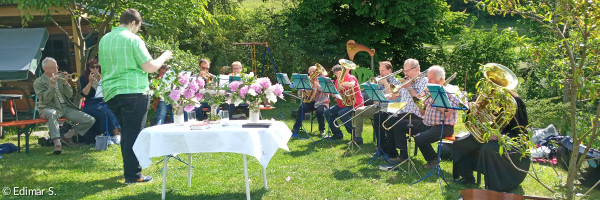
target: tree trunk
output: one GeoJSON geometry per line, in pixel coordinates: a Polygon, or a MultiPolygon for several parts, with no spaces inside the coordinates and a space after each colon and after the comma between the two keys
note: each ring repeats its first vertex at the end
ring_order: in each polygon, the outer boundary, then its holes
{"type": "MultiPolygon", "coordinates": [[[[577,165],[578,161],[579,153],[579,145],[581,142],[578,136],[577,131],[576,123],[577,117],[577,91],[578,85],[577,80],[567,78],[565,82],[565,88],[567,88],[569,92],[570,110],[571,120],[570,118],[573,146],[573,150],[571,151],[571,155],[569,161],[568,171],[566,185],[567,191],[565,195],[565,199],[574,199],[575,189],[574,184],[578,177],[579,166],[577,165]],[[568,82],[568,87],[566,87],[568,82]]],[[[571,75],[576,75],[576,67],[572,65],[571,70],[571,75]]]]}
{"type": "Polygon", "coordinates": [[[572,79],[568,78],[564,80],[563,95],[563,103],[569,103],[571,98],[571,94],[573,91],[571,85],[572,87],[572,79]]]}

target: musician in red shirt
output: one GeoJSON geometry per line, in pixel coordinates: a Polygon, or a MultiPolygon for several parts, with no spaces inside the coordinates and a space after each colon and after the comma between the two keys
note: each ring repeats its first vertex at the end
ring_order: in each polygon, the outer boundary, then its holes
{"type": "Polygon", "coordinates": [[[348,112],[354,112],[355,108],[359,107],[363,105],[363,98],[360,89],[358,81],[354,76],[350,74],[350,70],[342,70],[342,65],[335,65],[332,70],[337,79],[334,83],[336,88],[342,97],[342,100],[336,98],[337,104],[325,112],[326,116],[328,116],[328,123],[331,130],[333,134],[332,139],[342,139],[343,135],[340,129],[334,125],[333,126],[333,121],[337,119],[337,118],[342,115],[340,124],[345,123],[344,125],[347,131],[352,134],[353,130],[353,124],[350,120],[353,114],[345,114],[348,112]],[[340,84],[340,78],[342,75],[344,73],[343,79],[340,84]],[[354,103],[352,105],[351,101],[352,97],[354,99],[354,103]],[[348,94],[352,93],[353,95],[345,96],[346,93],[348,94]],[[353,92],[347,91],[348,90],[352,90],[353,92]]]}

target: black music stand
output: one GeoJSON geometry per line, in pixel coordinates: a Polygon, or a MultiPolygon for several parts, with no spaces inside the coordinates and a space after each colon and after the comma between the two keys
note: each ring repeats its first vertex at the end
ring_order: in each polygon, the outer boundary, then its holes
{"type": "MultiPolygon", "coordinates": [[[[276,78],[279,83],[283,85],[289,85],[290,83],[290,81],[287,75],[288,74],[280,73],[276,73],[276,78]]],[[[274,119],[279,119],[280,116],[282,120],[285,120],[285,118],[283,114],[283,102],[281,102],[280,109],[280,114],[274,119]]],[[[290,95],[289,94],[284,92],[282,93],[290,95]]]]}
{"type": "MultiPolygon", "coordinates": [[[[307,74],[292,74],[293,81],[296,86],[297,90],[305,90],[304,93],[307,90],[314,90],[307,74]]],[[[292,134],[292,137],[297,137],[302,140],[311,139],[312,141],[312,137],[307,133],[302,124],[300,126],[296,132],[292,134]],[[307,138],[303,138],[297,133],[299,132],[304,132],[307,136],[307,138]]],[[[302,120],[304,117],[304,103],[301,99],[301,112],[300,112],[296,114],[301,114],[302,120]]]]}
{"type": "MultiPolygon", "coordinates": [[[[457,107],[453,107],[450,103],[448,98],[447,93],[441,85],[435,84],[428,84],[427,86],[434,101],[432,105],[434,107],[444,108],[448,109],[457,110],[465,110],[466,108],[457,107]]],[[[412,185],[417,183],[427,178],[432,175],[436,174],[438,177],[438,179],[442,193],[443,195],[442,179],[447,186],[448,184],[444,177],[442,172],[441,174],[440,159],[440,153],[443,136],[444,125],[445,119],[445,113],[442,118],[442,128],[440,134],[440,139],[438,143],[438,149],[437,162],[436,166],[429,171],[428,174],[423,177],[417,181],[411,184],[412,185]]]]}
{"type": "MultiPolygon", "coordinates": [[[[381,104],[385,102],[390,102],[385,96],[382,90],[378,84],[368,83],[369,82],[361,84],[361,85],[365,92],[374,102],[378,102],[378,110],[381,110],[381,104]]],[[[369,165],[374,162],[377,158],[383,154],[384,154],[384,158],[388,159],[387,157],[381,148],[381,143],[380,145],[381,139],[380,137],[381,133],[381,127],[380,127],[378,132],[377,147],[377,151],[373,158],[367,165],[369,165]]],[[[381,112],[378,112],[379,121],[381,121],[381,112]]],[[[378,125],[381,126],[381,123],[378,125]]]]}
{"type": "MultiPolygon", "coordinates": [[[[317,79],[323,91],[323,93],[332,94],[339,94],[337,90],[336,91],[335,86],[333,82],[330,78],[326,77],[318,77],[317,79]]],[[[326,136],[323,136],[320,141],[313,142],[313,144],[317,144],[325,139],[329,139],[329,141],[333,148],[333,143],[330,141],[332,140],[339,144],[339,142],[332,137],[331,138],[331,133],[330,126],[327,126],[326,136]]],[[[326,115],[328,123],[330,120],[330,115],[326,115]]],[[[329,105],[326,112],[324,113],[329,113],[329,105]]]]}

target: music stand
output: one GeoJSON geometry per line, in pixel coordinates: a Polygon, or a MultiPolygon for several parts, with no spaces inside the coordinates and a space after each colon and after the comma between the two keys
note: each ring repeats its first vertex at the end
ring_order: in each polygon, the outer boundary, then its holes
{"type": "Polygon", "coordinates": [[[280,73],[276,73],[276,77],[278,82],[283,85],[289,85],[290,83],[290,81],[287,75],[288,74],[280,73]]]}
{"type": "MultiPolygon", "coordinates": [[[[366,94],[375,102],[378,102],[378,110],[381,110],[381,104],[384,102],[390,102],[385,96],[382,90],[378,84],[375,84],[366,82],[366,83],[361,84],[362,88],[364,89],[366,94]]],[[[378,133],[378,137],[377,141],[378,143],[377,147],[377,151],[374,157],[373,158],[367,165],[369,165],[375,161],[381,154],[385,154],[381,148],[381,143],[380,145],[381,139],[380,137],[381,133],[381,128],[380,126],[378,133]]],[[[378,112],[379,118],[381,122],[381,112],[378,112]]]]}
{"type": "MultiPolygon", "coordinates": [[[[314,90],[307,74],[292,74],[293,82],[298,90],[304,90],[305,93],[306,91],[307,90],[314,90]]],[[[297,137],[302,140],[309,139],[309,137],[312,141],[312,139],[308,133],[304,129],[302,124],[296,131],[296,133],[293,133],[292,137],[297,137]],[[300,132],[304,132],[307,136],[307,138],[303,138],[298,134],[297,133],[300,132]]],[[[303,120],[304,117],[304,104],[302,100],[301,101],[301,111],[300,113],[303,120]]]]}
{"type": "MultiPolygon", "coordinates": [[[[432,105],[434,107],[444,108],[448,109],[457,110],[464,110],[467,108],[455,107],[451,105],[446,92],[442,86],[437,84],[428,84],[427,86],[434,101],[432,105]]],[[[441,172],[440,161],[440,153],[443,136],[444,124],[446,118],[444,113],[442,116],[442,126],[440,134],[440,139],[438,143],[438,149],[437,162],[436,166],[429,171],[427,175],[426,175],[417,181],[411,184],[412,185],[417,183],[421,181],[434,174],[438,175],[438,179],[442,193],[443,195],[442,179],[447,186],[448,184],[441,172]]]]}
{"type": "Polygon", "coordinates": [[[230,83],[234,81],[242,81],[241,76],[229,76],[229,83],[230,83]]]}
{"type": "MultiPolygon", "coordinates": [[[[279,83],[283,85],[289,85],[290,83],[290,81],[287,75],[288,74],[280,73],[276,73],[276,78],[279,83]]],[[[280,109],[280,114],[274,119],[279,119],[280,116],[282,120],[286,120],[285,119],[283,112],[283,102],[281,102],[280,109]]],[[[284,91],[283,94],[289,94],[284,91]]]]}
{"type": "MultiPolygon", "coordinates": [[[[332,94],[339,94],[337,90],[336,91],[335,86],[332,80],[328,77],[317,77],[317,79],[323,91],[323,93],[332,94]]],[[[330,126],[327,126],[326,136],[322,137],[321,140],[315,142],[312,144],[316,144],[322,141],[327,138],[332,146],[333,148],[333,143],[330,141],[332,140],[339,144],[335,139],[331,137],[330,130],[330,126]]],[[[326,115],[328,123],[330,120],[330,115],[326,115]]],[[[324,113],[329,113],[329,106],[328,105],[326,112],[324,113]]]]}

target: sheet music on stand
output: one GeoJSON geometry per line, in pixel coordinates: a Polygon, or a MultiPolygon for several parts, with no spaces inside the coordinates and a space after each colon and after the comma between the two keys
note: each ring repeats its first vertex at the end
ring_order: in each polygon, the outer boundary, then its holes
{"type": "Polygon", "coordinates": [[[241,76],[229,76],[229,83],[230,83],[234,81],[242,81],[241,76]]]}
{"type": "Polygon", "coordinates": [[[292,74],[293,82],[296,86],[296,89],[313,90],[312,85],[307,74],[292,74]]]}
{"type": "Polygon", "coordinates": [[[223,86],[227,85],[231,82],[230,80],[230,76],[222,74],[221,73],[218,77],[218,84],[219,86],[223,86]]]}
{"type": "Polygon", "coordinates": [[[466,110],[467,108],[456,107],[452,106],[450,102],[448,97],[448,93],[441,85],[437,84],[427,84],[427,88],[429,89],[431,96],[434,100],[434,102],[431,106],[459,110],[466,110]]]}
{"type": "Polygon", "coordinates": [[[278,82],[283,85],[290,85],[290,80],[287,75],[288,74],[282,73],[276,73],[276,77],[278,82]]]}
{"type": "Polygon", "coordinates": [[[390,102],[384,95],[382,90],[378,84],[374,84],[366,82],[366,83],[361,84],[361,86],[365,91],[365,92],[373,101],[382,102],[390,102]]]}
{"type": "Polygon", "coordinates": [[[332,80],[328,77],[317,77],[318,81],[323,91],[323,93],[328,93],[333,95],[338,99],[342,99],[340,95],[336,89],[334,84],[332,80]]]}

